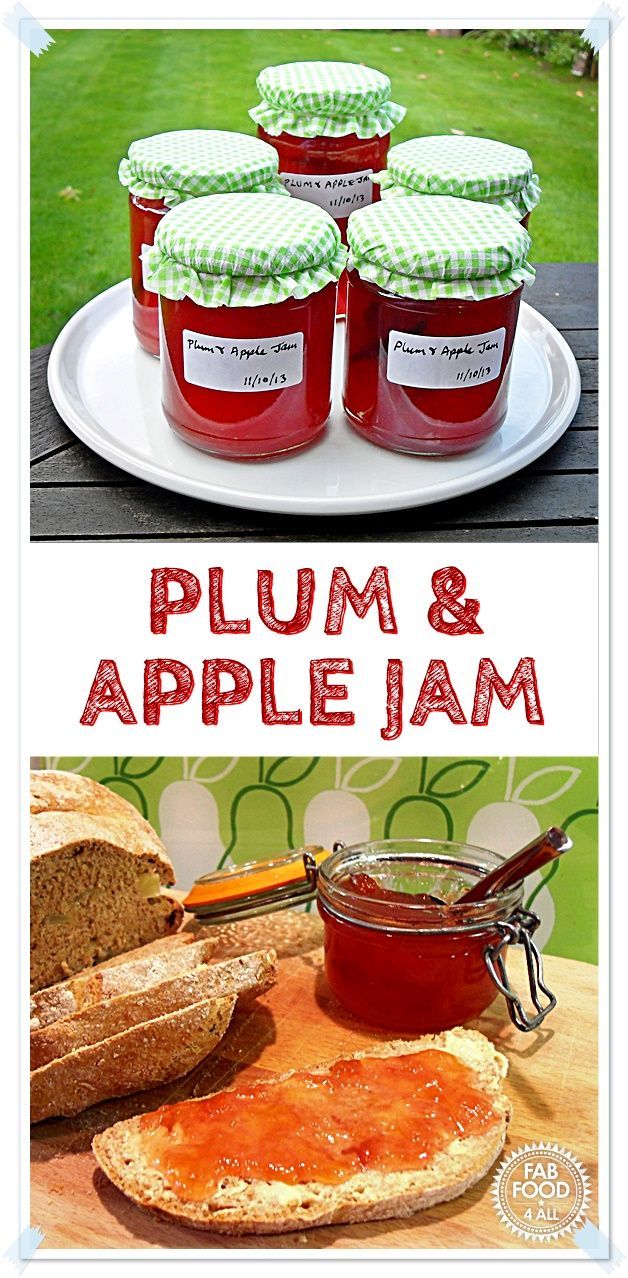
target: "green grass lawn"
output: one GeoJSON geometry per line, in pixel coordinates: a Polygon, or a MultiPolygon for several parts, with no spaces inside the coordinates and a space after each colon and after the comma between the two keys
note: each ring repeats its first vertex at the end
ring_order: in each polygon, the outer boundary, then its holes
{"type": "Polygon", "coordinates": [[[528,53],[497,50],[472,39],[443,39],[414,31],[347,31],[227,30],[217,31],[54,31],[55,45],[31,65],[31,195],[32,291],[31,336],[33,346],[52,341],[68,318],[88,299],[128,274],[127,194],[117,181],[117,162],[136,137],[178,128],[209,127],[254,132],[247,110],[256,103],[255,76],[264,65],[302,59],[335,59],[365,62],[389,73],[395,100],[409,107],[407,115],[394,134],[394,142],[425,133],[449,133],[452,129],[494,137],[526,148],[532,156],[543,187],[543,200],[532,221],[533,261],[595,260],[597,255],[597,85],[541,63],[528,53]],[[76,200],[60,194],[68,187],[79,193],[76,200]]]}

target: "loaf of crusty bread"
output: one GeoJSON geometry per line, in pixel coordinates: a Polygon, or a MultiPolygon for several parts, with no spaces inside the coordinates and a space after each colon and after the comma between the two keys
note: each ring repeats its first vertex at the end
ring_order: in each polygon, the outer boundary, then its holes
{"type": "Polygon", "coordinates": [[[206,1000],[138,1025],[95,1044],[81,1048],[32,1071],[30,1077],[32,1124],[51,1117],[74,1115],[106,1099],[131,1094],[181,1077],[194,1068],[213,1050],[226,1033],[236,1001],[235,994],[226,997],[206,1000]]]}
{"type": "MultiPolygon", "coordinates": [[[[208,999],[236,995],[239,999],[256,997],[274,982],[276,967],[275,951],[258,951],[215,964],[203,962],[191,970],[165,974],[162,965],[162,977],[141,988],[136,987],[112,994],[111,983],[108,994],[69,1015],[56,1020],[45,1027],[32,1030],[30,1038],[31,1070],[36,1070],[52,1061],[87,1046],[101,1042],[137,1025],[208,999]]],[[[202,942],[185,950],[186,956],[208,944],[202,942]]],[[[116,975],[126,972],[124,966],[114,970],[116,975]]],[[[127,967],[138,968],[136,962],[127,967]]]]}
{"type": "MultiPolygon", "coordinates": [[[[366,1170],[335,1183],[313,1182],[290,1184],[280,1181],[249,1180],[225,1175],[209,1201],[184,1200],[173,1192],[165,1171],[142,1158],[141,1119],[135,1118],[120,1122],[93,1138],[93,1149],[96,1159],[113,1184],[137,1204],[167,1219],[223,1234],[273,1234],[327,1224],[404,1217],[459,1195],[486,1175],[503,1148],[511,1109],[501,1086],[508,1066],[506,1060],[479,1032],[457,1029],[414,1041],[396,1041],[353,1054],[357,1057],[399,1055],[435,1048],[453,1054],[473,1071],[473,1084],[487,1095],[496,1119],[483,1133],[455,1139],[411,1171],[382,1173],[366,1170]]],[[[191,1106],[202,1103],[191,1099],[184,1104],[191,1106]]]]}
{"type": "Polygon", "coordinates": [[[174,870],[155,831],[128,801],[88,778],[72,773],[44,771],[31,773],[31,989],[37,991],[105,959],[144,944],[179,929],[184,914],[180,904],[161,892],[162,885],[174,884],[174,870]]]}

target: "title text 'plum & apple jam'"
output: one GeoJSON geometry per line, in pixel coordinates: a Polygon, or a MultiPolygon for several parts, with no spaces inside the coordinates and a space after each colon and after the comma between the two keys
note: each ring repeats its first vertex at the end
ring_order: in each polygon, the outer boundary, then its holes
{"type": "Polygon", "coordinates": [[[535,274],[526,259],[531,242],[528,233],[512,216],[495,206],[448,196],[417,196],[411,199],[388,199],[352,214],[349,222],[348,298],[343,405],[352,424],[370,441],[396,451],[428,455],[454,455],[476,448],[501,427],[506,417],[513,348],[523,283],[532,283],[535,274]]]}
{"type": "Polygon", "coordinates": [[[452,135],[416,137],[393,147],[389,152],[387,168],[373,179],[379,185],[383,199],[399,196],[426,195],[446,195],[495,205],[511,215],[527,229],[530,214],[539,202],[542,190],[530,156],[521,148],[488,138],[452,135]]]}
{"type": "Polygon", "coordinates": [[[144,250],[143,261],[148,281],[160,296],[161,329],[162,403],[166,418],[175,432],[190,444],[225,457],[247,459],[279,455],[309,444],[323,428],[331,409],[331,366],[337,281],[347,257],[336,223],[325,211],[309,203],[269,194],[230,194],[192,200],[166,213],[157,230],[154,247],[144,250]]]}
{"type": "MultiPolygon", "coordinates": [[[[257,77],[257,86],[262,102],[248,113],[258,126],[259,137],[275,146],[279,157],[279,170],[287,189],[292,195],[319,205],[335,218],[345,244],[347,220],[350,213],[379,199],[379,188],[373,184],[373,175],[385,167],[391,131],[405,116],[405,108],[391,101],[391,84],[388,76],[375,69],[358,64],[329,61],[307,61],[267,67],[257,77]]],[[[339,284],[338,315],[345,314],[346,279],[344,275],[339,284]]]]}
{"type": "Polygon", "coordinates": [[[119,180],[129,191],[131,270],[133,297],[133,324],[139,344],[152,355],[159,355],[158,296],[147,284],[142,267],[142,250],[153,245],[157,228],[166,211],[188,200],[218,193],[245,192],[282,193],[285,189],[279,180],[276,150],[257,138],[233,132],[214,130],[179,130],[139,139],[130,144],[128,155],[119,164],[119,180]]]}

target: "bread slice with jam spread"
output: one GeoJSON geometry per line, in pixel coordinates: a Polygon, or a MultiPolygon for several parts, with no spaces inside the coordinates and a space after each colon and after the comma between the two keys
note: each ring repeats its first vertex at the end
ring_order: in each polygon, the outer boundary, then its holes
{"type": "Polygon", "coordinates": [[[438,1035],[378,1045],[326,1065],[273,1077],[259,1084],[243,1085],[203,1100],[191,1100],[121,1122],[94,1137],[93,1153],[112,1183],[137,1205],[172,1221],[221,1234],[277,1234],[316,1226],[408,1216],[460,1195],[483,1178],[503,1150],[511,1108],[502,1087],[508,1062],[481,1033],[458,1028],[438,1035]],[[261,1124],[256,1096],[280,1114],[284,1089],[292,1080],[295,1122],[261,1124]],[[348,1078],[350,1089],[357,1073],[357,1088],[327,1108],[323,1092],[334,1089],[336,1076],[348,1078]],[[235,1125],[225,1122],[217,1138],[215,1126],[236,1102],[241,1109],[235,1125]],[[301,1117],[298,1100],[315,1094],[309,1122],[301,1117]],[[196,1145],[197,1163],[187,1181],[185,1173],[196,1145]],[[390,1091],[376,1089],[389,1068],[390,1091]],[[211,1174],[204,1140],[214,1144],[211,1174]],[[359,1092],[365,1083],[368,1093],[360,1111],[359,1092]],[[405,1086],[406,1108],[399,1108],[399,1097],[405,1086]],[[436,1109],[429,1088],[440,1090],[436,1109]],[[391,1057],[413,1059],[382,1065],[391,1057]]]}

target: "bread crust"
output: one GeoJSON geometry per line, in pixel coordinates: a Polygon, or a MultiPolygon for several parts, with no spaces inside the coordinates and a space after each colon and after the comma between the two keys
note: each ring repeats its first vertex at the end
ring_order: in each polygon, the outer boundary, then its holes
{"type": "Polygon", "coordinates": [[[412,1041],[398,1040],[352,1054],[351,1058],[407,1054],[435,1047],[450,1052],[475,1071],[478,1086],[489,1096],[498,1121],[484,1134],[456,1140],[417,1170],[384,1174],[364,1172],[333,1185],[314,1182],[299,1185],[225,1178],[209,1203],[182,1203],[169,1191],[159,1170],[144,1167],[138,1157],[137,1134],[141,1127],[139,1118],[124,1121],[95,1136],[92,1147],[96,1160],[114,1185],[135,1203],[165,1219],[223,1235],[278,1234],[316,1226],[403,1217],[457,1197],[484,1177],[503,1149],[511,1110],[501,1085],[507,1070],[507,1060],[477,1031],[458,1029],[412,1041]]]}
{"type": "Polygon", "coordinates": [[[216,948],[216,940],[203,940],[182,946],[175,946],[172,950],[152,952],[152,947],[146,947],[150,952],[144,957],[136,957],[127,962],[104,963],[34,994],[30,1001],[31,1017],[30,1026],[32,1034],[53,1024],[63,1018],[70,1017],[106,1000],[146,989],[172,977],[188,972],[209,961],[216,948]]]}
{"type": "Polygon", "coordinates": [[[157,872],[165,887],[175,883],[174,869],[163,844],[151,826],[130,802],[103,785],[79,774],[50,770],[30,773],[31,857],[36,858],[91,842],[109,842],[116,850],[137,856],[157,872]]]}
{"type": "Polygon", "coordinates": [[[31,770],[30,779],[30,810],[32,815],[46,811],[85,811],[97,814],[117,812],[128,813],[129,809],[134,813],[139,814],[130,802],[107,787],[79,773],[51,769],[31,770]]]}
{"type": "Polygon", "coordinates": [[[52,1061],[86,1046],[100,1042],[133,1026],[210,998],[216,998],[230,995],[256,997],[274,982],[276,970],[276,956],[274,951],[260,951],[210,965],[206,961],[191,970],[168,976],[145,987],[109,996],[30,1034],[31,1070],[40,1068],[52,1061]]]}
{"type": "Polygon", "coordinates": [[[134,1093],[181,1077],[191,1070],[211,1052],[226,1033],[236,1002],[236,996],[204,1000],[191,1006],[140,1024],[98,1043],[80,1049],[31,1072],[31,1123],[52,1117],[74,1115],[101,1101],[134,1093]]]}

